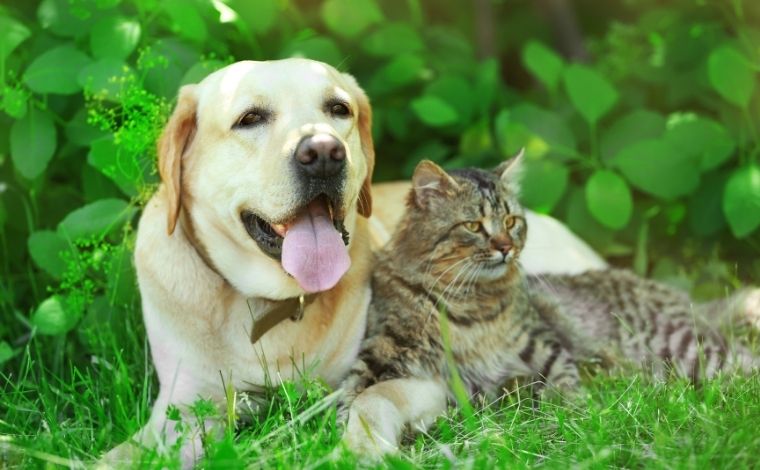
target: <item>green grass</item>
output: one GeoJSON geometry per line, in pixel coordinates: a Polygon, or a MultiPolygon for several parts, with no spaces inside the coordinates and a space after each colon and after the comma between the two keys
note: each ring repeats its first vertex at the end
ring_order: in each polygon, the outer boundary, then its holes
{"type": "MultiPolygon", "coordinates": [[[[447,468],[533,467],[560,468],[572,467],[737,468],[756,466],[760,452],[760,374],[749,377],[721,377],[696,388],[683,380],[656,384],[641,376],[598,376],[586,381],[587,396],[571,403],[552,401],[539,403],[513,395],[499,403],[477,406],[474,420],[466,420],[453,409],[425,434],[408,438],[401,454],[388,458],[381,466],[396,468],[440,467],[447,468]]],[[[4,365],[0,385],[0,467],[15,468],[70,466],[83,467],[137,430],[148,417],[151,401],[157,390],[139,318],[132,318],[93,330],[81,338],[95,353],[84,357],[67,338],[34,337],[20,356],[4,365]]],[[[206,439],[209,457],[200,464],[203,468],[254,467],[328,467],[351,468],[357,465],[355,457],[340,449],[340,429],[335,425],[334,394],[315,380],[303,385],[288,384],[266,391],[259,409],[243,424],[219,437],[206,439]]],[[[177,448],[164,455],[145,453],[143,467],[179,467],[177,448]]],[[[203,415],[205,406],[196,407],[203,415]]]]}

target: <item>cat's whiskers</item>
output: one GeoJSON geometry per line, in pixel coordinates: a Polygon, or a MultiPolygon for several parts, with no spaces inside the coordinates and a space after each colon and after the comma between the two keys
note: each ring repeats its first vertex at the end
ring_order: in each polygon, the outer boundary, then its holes
{"type": "MultiPolygon", "coordinates": [[[[451,270],[456,268],[460,263],[464,262],[469,261],[469,258],[465,257],[454,263],[448,267],[441,273],[437,277],[426,289],[428,293],[432,294],[442,277],[446,275],[451,270]]],[[[432,274],[430,273],[426,273],[426,277],[432,274]]],[[[432,270],[432,259],[431,261],[431,272],[432,270]]]]}
{"type": "Polygon", "coordinates": [[[523,269],[520,265],[520,273],[523,278],[528,280],[528,276],[536,280],[541,286],[544,290],[553,294],[557,294],[558,290],[556,286],[551,283],[547,280],[545,275],[536,273],[528,275],[523,269]]]}
{"type": "Polygon", "coordinates": [[[466,291],[463,290],[463,287],[468,283],[471,278],[473,274],[478,272],[479,264],[475,261],[472,263],[467,265],[467,270],[461,280],[452,291],[452,296],[460,296],[460,294],[466,294],[466,291]]]}
{"type": "Polygon", "coordinates": [[[474,272],[465,290],[465,294],[469,294],[471,289],[475,284],[478,280],[481,272],[482,272],[483,268],[482,264],[477,264],[476,270],[474,272]]]}
{"type": "Polygon", "coordinates": [[[456,292],[456,290],[451,290],[452,286],[455,286],[457,281],[462,274],[468,272],[470,268],[474,262],[469,258],[464,258],[464,261],[468,262],[462,267],[459,270],[452,280],[449,282],[439,297],[439,304],[442,300],[446,306],[448,303],[447,296],[456,292]]]}
{"type": "Polygon", "coordinates": [[[469,258],[464,258],[457,263],[457,265],[464,261],[468,262],[462,267],[459,270],[452,280],[448,283],[440,295],[435,295],[432,291],[428,291],[436,297],[436,302],[435,309],[430,311],[425,321],[429,321],[434,311],[438,311],[442,303],[445,306],[449,306],[450,298],[446,298],[450,293],[449,291],[452,286],[463,273],[469,272],[470,267],[475,263],[469,258]]]}

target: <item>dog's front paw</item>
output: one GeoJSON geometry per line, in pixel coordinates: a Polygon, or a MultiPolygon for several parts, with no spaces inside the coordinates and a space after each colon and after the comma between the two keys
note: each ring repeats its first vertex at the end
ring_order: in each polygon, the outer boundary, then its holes
{"type": "Polygon", "coordinates": [[[128,441],[119,445],[102,455],[98,461],[92,467],[97,470],[112,469],[122,469],[133,468],[140,459],[141,451],[139,447],[128,441]]]}

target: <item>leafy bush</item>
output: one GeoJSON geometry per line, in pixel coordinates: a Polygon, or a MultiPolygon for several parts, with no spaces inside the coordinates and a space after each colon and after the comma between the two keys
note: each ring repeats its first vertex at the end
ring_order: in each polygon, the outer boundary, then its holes
{"type": "MultiPolygon", "coordinates": [[[[496,57],[482,59],[469,38],[479,26],[471,4],[424,1],[327,0],[318,2],[290,0],[131,0],[45,0],[0,6],[0,235],[3,276],[0,293],[5,321],[0,323],[0,337],[13,339],[0,344],[0,362],[8,359],[30,334],[61,335],[76,328],[85,346],[85,329],[139,309],[130,252],[135,215],[157,183],[154,143],[179,85],[198,81],[209,72],[240,58],[267,59],[299,55],[321,60],[354,74],[373,100],[378,157],[376,180],[407,177],[420,157],[452,166],[493,165],[525,146],[528,158],[523,199],[534,210],[557,215],[602,252],[647,272],[655,257],[654,274],[672,275],[668,262],[675,252],[699,259],[712,258],[717,246],[724,259],[745,261],[760,254],[760,93],[756,90],[760,39],[760,5],[753,1],[676,0],[663,7],[654,0],[631,0],[620,6],[579,5],[577,13],[591,34],[585,44],[597,59],[590,63],[569,61],[551,47],[551,31],[534,8],[493,1],[496,57]]],[[[760,276],[760,263],[741,263],[741,275],[760,276]]]]}

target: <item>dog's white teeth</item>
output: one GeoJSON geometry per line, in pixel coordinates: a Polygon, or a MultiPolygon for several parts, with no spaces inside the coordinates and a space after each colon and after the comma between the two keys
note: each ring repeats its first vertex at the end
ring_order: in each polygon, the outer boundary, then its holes
{"type": "Polygon", "coordinates": [[[272,224],[271,226],[274,231],[281,237],[284,237],[287,231],[287,227],[283,224],[272,224]]]}

